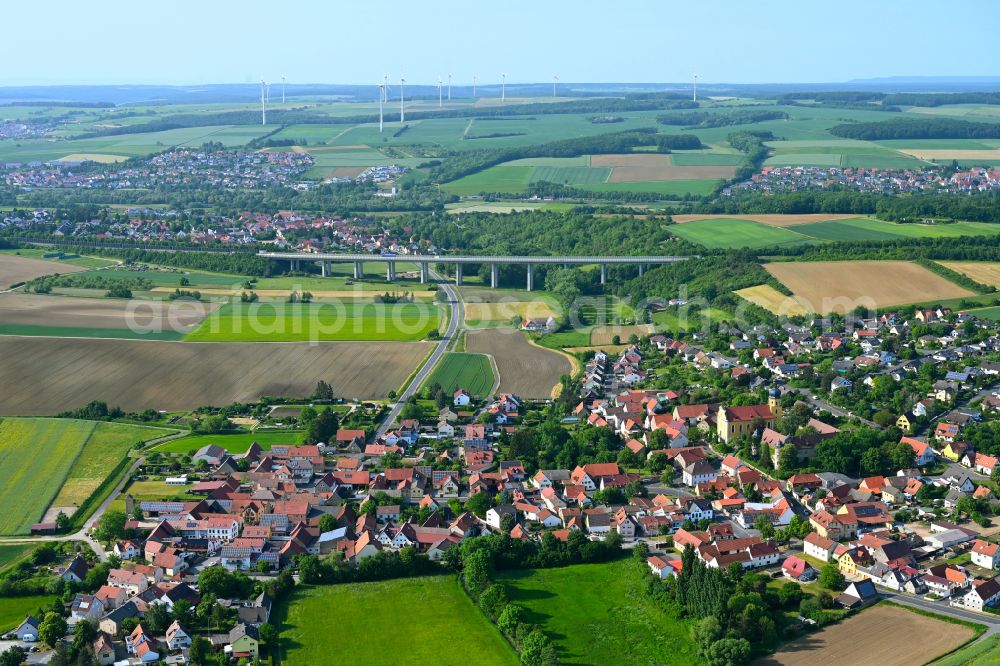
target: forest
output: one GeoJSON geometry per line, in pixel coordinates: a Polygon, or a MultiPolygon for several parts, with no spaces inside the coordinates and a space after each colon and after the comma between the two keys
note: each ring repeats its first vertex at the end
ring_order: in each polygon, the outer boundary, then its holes
{"type": "Polygon", "coordinates": [[[1000,123],[975,122],[946,118],[912,119],[894,118],[886,121],[849,123],[837,125],[829,129],[830,134],[844,138],[874,141],[904,139],[953,139],[1000,138],[1000,123]]]}

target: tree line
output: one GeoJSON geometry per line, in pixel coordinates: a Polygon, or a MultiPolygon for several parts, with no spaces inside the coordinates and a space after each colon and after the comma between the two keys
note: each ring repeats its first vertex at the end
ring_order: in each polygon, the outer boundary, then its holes
{"type": "Polygon", "coordinates": [[[780,120],[789,118],[785,111],[754,109],[749,109],[735,109],[717,112],[705,111],[694,111],[667,113],[657,115],[656,120],[659,124],[682,126],[693,128],[709,128],[748,124],[772,120],[780,120]]]}
{"type": "Polygon", "coordinates": [[[887,121],[850,123],[837,125],[829,129],[830,134],[844,138],[873,141],[903,139],[953,139],[1000,138],[1000,123],[975,122],[946,118],[911,119],[905,118],[894,118],[887,121]]]}

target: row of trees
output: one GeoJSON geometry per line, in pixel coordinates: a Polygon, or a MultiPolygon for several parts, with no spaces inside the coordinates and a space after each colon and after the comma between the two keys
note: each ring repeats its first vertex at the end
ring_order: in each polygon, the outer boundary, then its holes
{"type": "Polygon", "coordinates": [[[894,118],[886,121],[849,123],[834,126],[828,131],[834,135],[844,138],[875,141],[901,139],[951,139],[1000,138],[1000,123],[975,122],[946,118],[912,119],[903,118],[894,118]]]}
{"type": "Polygon", "coordinates": [[[734,108],[719,112],[701,111],[678,112],[659,114],[656,118],[658,123],[666,125],[684,126],[694,128],[710,128],[757,123],[766,121],[788,119],[788,114],[783,111],[762,109],[744,108],[734,108]]]}

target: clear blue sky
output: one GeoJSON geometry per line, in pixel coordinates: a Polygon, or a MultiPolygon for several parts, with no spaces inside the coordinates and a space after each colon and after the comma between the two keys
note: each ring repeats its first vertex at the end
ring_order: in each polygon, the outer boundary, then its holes
{"type": "Polygon", "coordinates": [[[502,70],[514,82],[550,81],[555,73],[564,82],[686,82],[695,71],[704,82],[824,82],[887,76],[1000,76],[1000,60],[994,44],[1000,23],[1000,2],[976,0],[840,0],[831,3],[806,0],[633,0],[313,0],[242,0],[176,0],[159,4],[130,0],[59,1],[55,3],[12,1],[4,9],[3,51],[7,65],[0,69],[0,85],[118,83],[233,83],[287,77],[289,82],[371,83],[386,73],[417,83],[431,83],[452,71],[456,82],[497,80],[502,70]]]}

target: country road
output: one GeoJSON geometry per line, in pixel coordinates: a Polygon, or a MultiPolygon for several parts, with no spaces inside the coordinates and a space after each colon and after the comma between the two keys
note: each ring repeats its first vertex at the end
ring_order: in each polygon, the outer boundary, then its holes
{"type": "Polygon", "coordinates": [[[451,311],[448,327],[428,359],[417,372],[402,393],[397,396],[397,400],[383,420],[376,432],[375,439],[382,438],[395,423],[407,400],[417,391],[434,369],[450,346],[464,322],[464,304],[458,291],[445,279],[431,268],[429,273],[433,279],[438,280],[438,287],[447,295],[451,311]]]}

